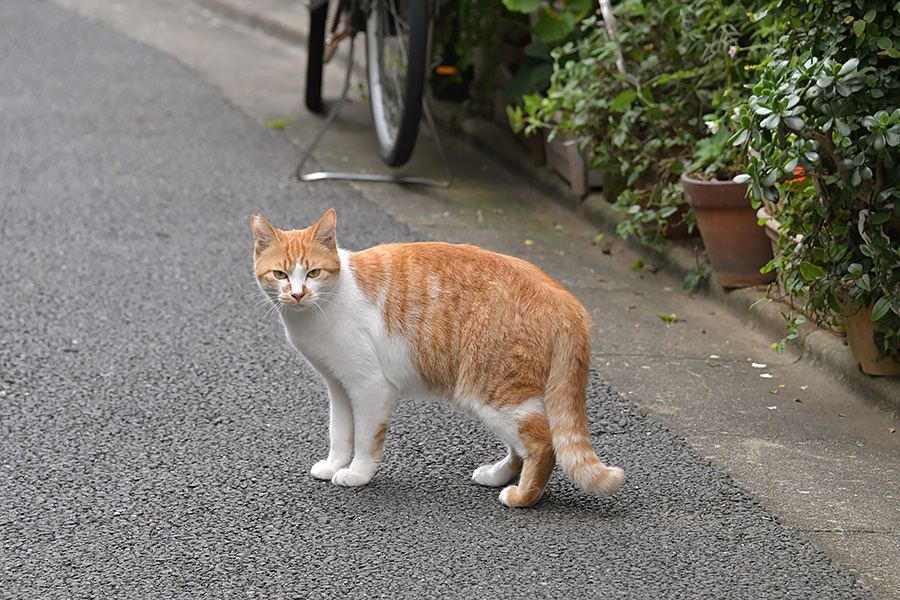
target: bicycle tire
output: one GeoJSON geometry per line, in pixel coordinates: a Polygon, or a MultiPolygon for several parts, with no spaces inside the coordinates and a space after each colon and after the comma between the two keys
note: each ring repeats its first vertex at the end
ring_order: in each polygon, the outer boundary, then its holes
{"type": "Polygon", "coordinates": [[[416,142],[421,115],[427,67],[430,26],[430,0],[372,0],[366,26],[367,71],[369,87],[369,102],[371,107],[379,155],[388,166],[397,167],[406,163],[411,156],[416,142]]]}
{"type": "Polygon", "coordinates": [[[307,108],[314,113],[320,113],[323,107],[322,96],[322,88],[325,42],[325,35],[328,7],[328,3],[324,2],[310,10],[310,26],[308,40],[308,57],[306,75],[305,102],[307,108]]]}

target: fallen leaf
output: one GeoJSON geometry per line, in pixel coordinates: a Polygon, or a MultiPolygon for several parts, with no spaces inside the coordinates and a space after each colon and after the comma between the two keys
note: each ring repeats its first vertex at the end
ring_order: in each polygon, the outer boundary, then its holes
{"type": "Polygon", "coordinates": [[[760,363],[754,362],[750,365],[754,368],[758,368],[760,369],[765,368],[768,366],[764,363],[760,363]]]}
{"type": "Polygon", "coordinates": [[[523,243],[527,246],[532,246],[536,243],[533,240],[527,239],[523,243]]]}
{"type": "Polygon", "coordinates": [[[280,130],[284,130],[288,124],[295,120],[297,118],[294,116],[289,116],[282,119],[270,121],[267,124],[268,127],[273,129],[280,130]]]}
{"type": "Polygon", "coordinates": [[[777,409],[777,406],[768,406],[767,409],[771,411],[773,411],[777,409]]]}
{"type": "Polygon", "coordinates": [[[799,398],[794,398],[794,402],[801,403],[802,403],[802,402],[801,398],[797,397],[799,398]]]}
{"type": "Polygon", "coordinates": [[[890,428],[887,430],[891,433],[895,433],[896,432],[896,428],[890,428]]]}
{"type": "Polygon", "coordinates": [[[657,314],[657,317],[667,324],[671,324],[675,323],[679,321],[675,314],[667,315],[661,314],[657,314]]]}
{"type": "Polygon", "coordinates": [[[769,393],[775,395],[776,395],[780,392],[777,390],[769,390],[769,393]]]}
{"type": "Polygon", "coordinates": [[[759,377],[769,379],[773,378],[774,377],[770,374],[766,373],[763,373],[759,375],[761,376],[759,377]]]}
{"type": "Polygon", "coordinates": [[[805,390],[809,387],[807,385],[803,385],[801,386],[800,387],[801,390],[805,390]]]}
{"type": "Polygon", "coordinates": [[[842,418],[846,417],[845,416],[845,414],[843,413],[838,413],[838,416],[842,418]]]}

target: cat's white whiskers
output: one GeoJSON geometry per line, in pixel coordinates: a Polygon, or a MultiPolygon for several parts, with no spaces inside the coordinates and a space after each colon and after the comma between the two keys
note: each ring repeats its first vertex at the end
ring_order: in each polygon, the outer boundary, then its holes
{"type": "Polygon", "coordinates": [[[265,296],[263,298],[256,300],[251,308],[252,312],[253,311],[259,310],[271,303],[271,299],[265,296]]]}
{"type": "Polygon", "coordinates": [[[326,305],[337,306],[336,302],[332,299],[335,297],[335,294],[326,292],[320,292],[317,295],[317,302],[326,305]]]}
{"type": "Polygon", "coordinates": [[[273,302],[271,306],[266,313],[263,318],[264,321],[270,318],[275,315],[282,316],[284,308],[284,304],[273,302]]]}
{"type": "Polygon", "coordinates": [[[261,312],[263,313],[263,321],[267,318],[272,309],[272,300],[267,296],[263,294],[263,298],[256,301],[251,308],[251,313],[257,314],[261,312]]]}

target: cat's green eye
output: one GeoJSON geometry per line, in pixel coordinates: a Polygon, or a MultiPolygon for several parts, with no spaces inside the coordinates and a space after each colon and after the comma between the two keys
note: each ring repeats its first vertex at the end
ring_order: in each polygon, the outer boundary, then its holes
{"type": "Polygon", "coordinates": [[[275,278],[281,280],[285,279],[288,277],[286,273],[282,271],[278,270],[275,270],[272,272],[275,278]]]}
{"type": "Polygon", "coordinates": [[[316,278],[320,273],[321,269],[317,268],[311,270],[307,273],[307,277],[312,278],[316,278]]]}

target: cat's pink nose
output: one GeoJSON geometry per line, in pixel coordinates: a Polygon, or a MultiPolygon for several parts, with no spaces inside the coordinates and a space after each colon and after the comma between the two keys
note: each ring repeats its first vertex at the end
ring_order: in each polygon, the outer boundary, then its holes
{"type": "Polygon", "coordinates": [[[304,297],[306,293],[305,290],[304,292],[292,294],[293,298],[298,302],[300,302],[304,297]]]}

